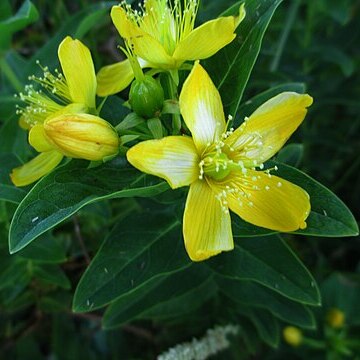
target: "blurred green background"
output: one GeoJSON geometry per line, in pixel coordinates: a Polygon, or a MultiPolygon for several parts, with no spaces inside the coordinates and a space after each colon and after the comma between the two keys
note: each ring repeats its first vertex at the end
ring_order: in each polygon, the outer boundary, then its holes
{"type": "MultiPolygon", "coordinates": [[[[291,139],[291,143],[297,144],[298,157],[294,160],[297,166],[332,190],[346,203],[358,220],[360,212],[360,22],[360,1],[348,0],[285,0],[278,8],[265,35],[262,49],[244,95],[245,100],[276,85],[288,82],[304,82],[315,102],[300,129],[291,139]]],[[[55,233],[57,248],[50,253],[61,266],[61,271],[46,272],[46,263],[34,270],[22,266],[7,254],[7,239],[8,215],[15,209],[12,204],[0,202],[0,220],[2,224],[0,249],[2,260],[0,266],[0,359],[152,359],[170,346],[203,334],[207,327],[222,321],[211,314],[212,304],[207,304],[198,310],[208,321],[193,323],[190,317],[179,326],[147,321],[140,321],[117,330],[103,331],[100,326],[101,312],[86,314],[71,314],[71,303],[73,289],[87,265],[87,259],[78,240],[78,230],[81,225],[82,237],[87,238],[87,250],[92,257],[100,245],[97,239],[104,236],[114,222],[137,204],[129,200],[116,200],[109,203],[97,203],[82,210],[71,220],[58,227],[55,233]],[[25,271],[32,271],[32,281],[23,280],[25,271]]],[[[31,59],[37,53],[42,63],[51,66],[56,64],[58,42],[70,32],[78,34],[91,49],[96,69],[122,58],[117,47],[119,38],[108,16],[111,3],[83,0],[39,0],[33,2],[39,13],[38,20],[15,34],[11,41],[13,53],[7,54],[12,60],[20,81],[24,81],[29,74],[22,70],[23,60],[31,59]]],[[[323,292],[324,308],[317,311],[318,330],[306,332],[311,337],[320,339],[325,336],[324,318],[328,309],[336,307],[345,312],[346,332],[355,337],[359,335],[360,315],[353,310],[360,301],[360,268],[359,264],[360,238],[309,238],[299,236],[291,239],[291,244],[317,280],[323,292]]],[[[241,336],[232,341],[231,349],[218,355],[218,359],[326,359],[324,350],[313,351],[302,347],[293,349],[282,342],[277,350],[254,338],[252,349],[241,336]]],[[[10,115],[16,125],[15,102],[8,99],[16,90],[2,73],[0,97],[0,132],[5,126],[4,120],[10,115]]],[[[215,17],[236,1],[203,0],[199,12],[199,23],[215,17]]],[[[25,145],[25,135],[20,129],[17,143],[11,145],[22,159],[31,151],[25,145]]],[[[7,1],[0,0],[0,21],[4,18],[7,1]]],[[[22,1],[10,1],[13,12],[20,8],[22,1]]],[[[37,257],[29,251],[24,258],[33,259],[37,257]]],[[[0,150],[10,145],[1,143],[0,150]]],[[[352,354],[344,358],[357,358],[352,354]]]]}

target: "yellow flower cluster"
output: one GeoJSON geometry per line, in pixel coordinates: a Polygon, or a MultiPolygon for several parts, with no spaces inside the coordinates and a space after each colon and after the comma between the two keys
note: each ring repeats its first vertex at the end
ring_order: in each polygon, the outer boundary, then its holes
{"type": "MultiPolygon", "coordinates": [[[[15,185],[22,186],[35,181],[55,168],[65,156],[90,160],[105,160],[117,154],[120,143],[115,129],[107,122],[99,117],[96,107],[96,96],[107,96],[116,93],[128,87],[139,73],[143,82],[131,88],[144,90],[143,96],[158,113],[159,104],[151,102],[151,95],[144,86],[146,81],[154,90],[158,84],[148,75],[144,76],[141,69],[150,68],[153,75],[157,72],[166,72],[177,88],[179,84],[178,71],[190,68],[183,65],[188,61],[195,61],[190,73],[182,87],[179,99],[180,112],[189,134],[183,136],[175,135],[140,142],[127,151],[127,159],[135,167],[143,172],[163,178],[174,188],[190,186],[184,214],[183,231],[186,250],[193,261],[200,261],[234,248],[229,209],[246,221],[261,227],[287,232],[306,227],[306,220],[310,211],[309,195],[301,188],[272,174],[270,169],[264,170],[264,162],[275,155],[302,122],[312,101],[311,96],[289,92],[282,93],[264,103],[235,130],[227,126],[220,95],[204,68],[198,61],[209,57],[234,40],[236,29],[245,16],[244,5],[240,6],[237,16],[221,17],[194,28],[198,5],[196,0],[173,1],[171,6],[169,0],[145,0],[141,10],[134,10],[125,3],[113,7],[111,13],[113,22],[125,42],[128,59],[101,69],[96,78],[90,52],[81,42],[68,37],[60,44],[58,54],[63,73],[51,74],[46,67],[42,78],[31,78],[43,86],[45,92],[36,91],[32,86],[27,86],[25,94],[20,94],[21,99],[28,105],[20,110],[20,124],[29,130],[29,142],[40,154],[25,165],[13,170],[11,177],[15,185]]],[[[129,101],[136,112],[137,99],[129,101]]],[[[162,89],[156,91],[163,96],[162,89]]]]}

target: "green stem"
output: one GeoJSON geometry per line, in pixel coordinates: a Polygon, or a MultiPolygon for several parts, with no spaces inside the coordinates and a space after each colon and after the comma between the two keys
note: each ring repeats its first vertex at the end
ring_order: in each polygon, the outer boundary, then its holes
{"type": "Polygon", "coordinates": [[[6,61],[4,57],[1,57],[0,60],[0,67],[7,78],[15,90],[19,92],[21,91],[23,87],[21,82],[20,82],[18,78],[12,69],[6,61]]]}
{"type": "Polygon", "coordinates": [[[308,338],[303,338],[303,344],[315,349],[324,349],[326,348],[326,344],[322,341],[308,338]]]}
{"type": "MultiPolygon", "coordinates": [[[[170,99],[176,100],[177,102],[177,85],[174,80],[174,79],[178,79],[178,74],[177,70],[172,70],[173,74],[169,73],[168,76],[169,91],[170,99]]],[[[180,133],[181,125],[181,119],[179,114],[172,114],[172,121],[173,135],[176,135],[180,133]]]]}
{"type": "Polygon", "coordinates": [[[274,72],[278,69],[280,61],[290,32],[297,14],[301,1],[302,0],[296,0],[291,3],[291,6],[288,12],[288,14],[287,19],[279,40],[279,44],[276,50],[276,52],[272,61],[270,65],[270,72],[274,72]]]}

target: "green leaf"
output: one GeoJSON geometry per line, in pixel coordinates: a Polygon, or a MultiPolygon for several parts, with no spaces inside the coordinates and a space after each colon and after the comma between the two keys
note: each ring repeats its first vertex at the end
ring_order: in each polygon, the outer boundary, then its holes
{"type": "Polygon", "coordinates": [[[110,5],[117,5],[116,1],[112,2],[102,3],[103,7],[98,10],[91,13],[83,18],[81,22],[80,22],[74,35],[74,37],[79,39],[80,38],[84,37],[88,32],[102,21],[107,21],[111,20],[107,17],[110,5]]]}
{"type": "Polygon", "coordinates": [[[285,147],[280,150],[276,157],[276,161],[295,167],[299,166],[300,163],[302,159],[304,150],[304,146],[301,144],[297,144],[293,143],[293,144],[286,145],[285,147]]]}
{"type": "Polygon", "coordinates": [[[24,189],[16,187],[12,184],[9,175],[11,173],[12,169],[21,165],[21,163],[15,155],[11,154],[0,154],[0,162],[1,166],[0,171],[0,199],[9,202],[16,203],[16,204],[20,203],[27,193],[24,189]]]}
{"type": "Polygon", "coordinates": [[[137,215],[133,215],[119,222],[105,240],[102,246],[81,279],[75,293],[73,307],[74,312],[84,312],[99,308],[121,297],[138,290],[142,287],[155,279],[188,267],[191,263],[184,249],[180,224],[175,217],[149,209],[137,215]]]}
{"type": "Polygon", "coordinates": [[[66,255],[64,247],[60,245],[56,238],[49,232],[42,235],[35,241],[29,246],[22,250],[19,254],[21,257],[35,262],[48,263],[63,263],[66,259],[66,255]]]}
{"type": "Polygon", "coordinates": [[[37,279],[40,279],[48,283],[56,285],[61,287],[65,289],[69,289],[71,288],[71,284],[69,280],[59,266],[53,265],[34,265],[33,270],[33,274],[35,275],[37,279]]]}
{"type": "Polygon", "coordinates": [[[278,347],[280,339],[280,331],[279,324],[275,317],[269,312],[265,310],[260,310],[258,309],[255,311],[249,308],[237,306],[236,308],[237,312],[244,316],[249,318],[253,323],[259,335],[264,342],[270,346],[274,348],[278,347]]]}
{"type": "Polygon", "coordinates": [[[189,268],[166,277],[162,277],[154,283],[140,288],[132,292],[126,294],[111,304],[105,313],[103,320],[103,327],[107,329],[115,328],[125,323],[135,319],[158,319],[171,318],[189,313],[198,307],[216,292],[217,288],[211,277],[209,277],[209,273],[204,267],[199,264],[194,264],[189,268]]]}
{"type": "Polygon", "coordinates": [[[242,281],[230,279],[222,277],[218,277],[216,280],[221,291],[232,300],[242,305],[263,309],[270,311],[273,315],[282,320],[304,328],[314,329],[316,325],[314,317],[311,311],[304,305],[294,302],[263,286],[250,281],[242,281]]]}
{"type": "Polygon", "coordinates": [[[251,280],[271,289],[276,292],[290,299],[304,304],[315,305],[320,305],[320,294],[314,279],[309,272],[279,235],[277,235],[255,238],[241,238],[236,242],[234,251],[222,254],[208,261],[207,264],[217,272],[227,278],[241,280],[251,280]]]}
{"type": "Polygon", "coordinates": [[[20,204],[15,213],[10,227],[9,238],[9,247],[11,253],[19,251],[40,235],[71,216],[84,206],[93,202],[105,199],[138,196],[150,196],[158,194],[167,189],[168,185],[161,180],[141,173],[129,165],[124,158],[117,158],[112,161],[95,168],[87,169],[88,161],[72,161],[66,165],[59,168],[38,182],[20,204]]]}
{"type": "Polygon", "coordinates": [[[312,178],[301,171],[284,164],[274,162],[270,162],[270,166],[278,165],[278,171],[272,173],[300,186],[307,191],[310,196],[311,208],[311,212],[306,222],[308,226],[295,232],[298,234],[303,234],[315,236],[335,237],[346,236],[356,236],[359,232],[358,225],[353,215],[347,207],[335,194],[312,178]]]}
{"type": "Polygon", "coordinates": [[[20,30],[33,23],[37,20],[39,16],[38,12],[36,8],[31,1],[25,0],[23,4],[14,16],[12,16],[4,20],[0,21],[0,31],[2,40],[1,43],[3,42],[4,38],[11,38],[12,34],[20,30]]]}
{"type": "MultiPolygon", "coordinates": [[[[238,35],[236,39],[204,63],[205,67],[209,72],[215,84],[220,91],[225,109],[225,113],[235,115],[238,110],[244,90],[249,78],[254,65],[259,53],[263,37],[269,23],[276,9],[282,0],[265,0],[261,1],[255,0],[247,0],[245,5],[246,13],[246,17],[237,28],[236,32],[238,35]]],[[[236,4],[222,15],[233,15],[237,13],[240,5],[236,4]]]]}

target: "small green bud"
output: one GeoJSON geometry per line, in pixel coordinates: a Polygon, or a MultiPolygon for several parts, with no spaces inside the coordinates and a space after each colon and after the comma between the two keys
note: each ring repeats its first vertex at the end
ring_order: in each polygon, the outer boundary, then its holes
{"type": "Polygon", "coordinates": [[[134,112],[141,116],[145,118],[153,118],[159,116],[163,106],[164,98],[164,92],[161,86],[155,79],[146,74],[142,80],[135,79],[132,84],[130,90],[129,98],[129,102],[134,112]]]}

